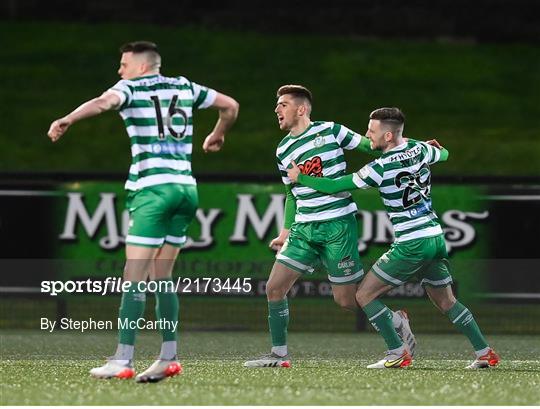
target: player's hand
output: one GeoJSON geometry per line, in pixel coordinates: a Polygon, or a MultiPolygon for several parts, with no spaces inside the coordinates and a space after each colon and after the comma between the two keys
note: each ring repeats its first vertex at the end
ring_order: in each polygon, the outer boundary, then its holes
{"type": "Polygon", "coordinates": [[[271,240],[271,241],[269,245],[270,248],[275,251],[279,252],[284,244],[286,239],[281,238],[281,236],[279,236],[271,240]]]}
{"type": "Polygon", "coordinates": [[[71,124],[71,121],[65,117],[54,121],[50,126],[48,133],[48,137],[50,138],[52,142],[56,142],[67,130],[71,124]]]}
{"type": "Polygon", "coordinates": [[[288,176],[292,181],[296,183],[298,179],[298,177],[301,172],[295,161],[293,160],[291,163],[292,167],[288,168],[287,170],[288,176]]]}
{"type": "Polygon", "coordinates": [[[440,144],[436,139],[434,139],[426,141],[426,143],[439,149],[443,149],[443,148],[440,144]]]}
{"type": "Polygon", "coordinates": [[[225,137],[224,135],[219,136],[214,133],[210,133],[205,139],[204,143],[203,144],[203,149],[205,153],[212,152],[218,152],[222,147],[224,143],[225,137]]]}
{"type": "Polygon", "coordinates": [[[269,247],[273,250],[279,252],[283,246],[288,237],[289,231],[288,229],[282,229],[279,236],[275,238],[269,243],[269,247]]]}

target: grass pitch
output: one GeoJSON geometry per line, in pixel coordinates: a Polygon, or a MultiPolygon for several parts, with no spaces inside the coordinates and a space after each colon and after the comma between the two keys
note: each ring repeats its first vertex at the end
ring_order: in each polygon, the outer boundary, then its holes
{"type": "MultiPolygon", "coordinates": [[[[488,337],[503,359],[499,367],[480,371],[469,371],[462,369],[471,359],[470,348],[462,335],[418,335],[419,353],[412,367],[402,370],[367,370],[364,366],[380,358],[384,348],[381,340],[376,334],[348,334],[292,333],[289,338],[293,359],[292,368],[247,369],[242,367],[243,360],[268,350],[268,335],[264,333],[218,332],[197,332],[181,334],[181,358],[185,374],[154,384],[138,384],[133,381],[99,380],[90,377],[87,370],[103,363],[103,357],[112,354],[117,336],[112,332],[77,333],[73,332],[50,333],[29,331],[1,331],[0,400],[3,405],[308,405],[540,405],[540,365],[539,354],[540,336],[494,336],[488,337]]],[[[159,348],[160,339],[156,333],[142,332],[138,338],[136,369],[141,370],[151,363],[159,348]]]]}

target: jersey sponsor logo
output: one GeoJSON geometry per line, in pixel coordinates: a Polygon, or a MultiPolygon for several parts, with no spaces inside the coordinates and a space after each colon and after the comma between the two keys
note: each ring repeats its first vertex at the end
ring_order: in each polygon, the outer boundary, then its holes
{"type": "Polygon", "coordinates": [[[422,203],[419,204],[419,205],[408,210],[409,214],[411,218],[416,217],[418,217],[429,213],[433,211],[432,204],[431,200],[427,200],[422,203]]]}
{"type": "Polygon", "coordinates": [[[323,177],[323,170],[322,161],[319,156],[315,156],[310,160],[305,161],[303,164],[298,165],[299,168],[302,174],[318,177],[323,177]]]}
{"type": "Polygon", "coordinates": [[[430,191],[431,173],[428,164],[424,163],[417,172],[413,173],[406,171],[399,172],[395,177],[394,182],[398,188],[404,187],[402,199],[403,203],[403,208],[406,209],[414,205],[423,199],[425,200],[429,200],[430,191]]]}
{"type": "Polygon", "coordinates": [[[322,136],[319,134],[318,133],[316,137],[314,140],[314,146],[318,148],[322,147],[325,143],[324,136],[322,136]]]}
{"type": "Polygon", "coordinates": [[[156,143],[152,144],[152,152],[155,154],[181,154],[186,153],[186,144],[182,143],[162,142],[160,143],[156,143]]]}

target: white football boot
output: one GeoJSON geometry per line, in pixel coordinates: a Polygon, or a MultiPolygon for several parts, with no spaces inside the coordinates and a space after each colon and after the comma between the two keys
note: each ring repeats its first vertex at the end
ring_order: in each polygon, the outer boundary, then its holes
{"type": "Polygon", "coordinates": [[[283,367],[288,368],[291,366],[290,359],[288,355],[280,356],[274,353],[269,353],[271,354],[266,354],[256,359],[247,361],[244,363],[244,367],[258,368],[267,367],[283,367]]]}

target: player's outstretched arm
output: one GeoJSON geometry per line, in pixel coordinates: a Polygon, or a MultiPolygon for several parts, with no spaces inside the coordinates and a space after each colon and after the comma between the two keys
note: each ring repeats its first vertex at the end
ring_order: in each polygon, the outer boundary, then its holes
{"type": "Polygon", "coordinates": [[[204,152],[216,152],[220,150],[224,142],[226,132],[229,130],[236,120],[239,112],[239,103],[232,98],[224,94],[218,92],[215,101],[211,106],[219,110],[219,117],[213,130],[205,139],[203,146],[204,152]]]}
{"type": "Polygon", "coordinates": [[[113,92],[107,91],[99,97],[95,98],[84,103],[69,114],[52,122],[48,132],[48,137],[55,143],[67,130],[70,126],[79,121],[86,118],[98,115],[109,110],[118,108],[121,104],[120,96],[113,92]]]}
{"type": "Polygon", "coordinates": [[[289,179],[295,182],[327,194],[332,194],[345,191],[353,190],[358,188],[353,181],[353,175],[351,174],[334,179],[322,177],[312,177],[301,173],[300,170],[294,161],[292,161],[292,167],[287,170],[289,179]]]}

